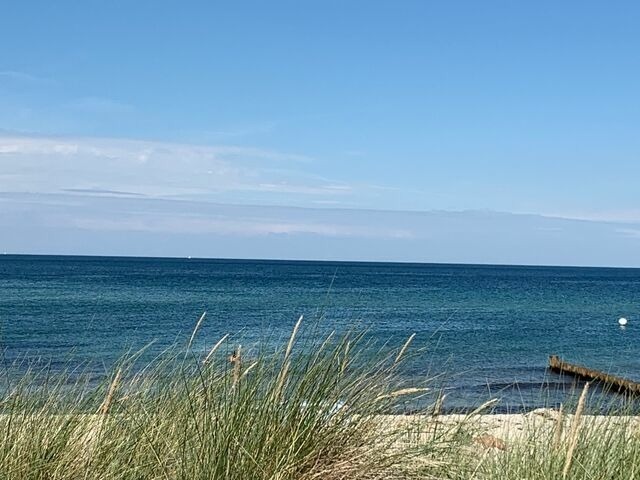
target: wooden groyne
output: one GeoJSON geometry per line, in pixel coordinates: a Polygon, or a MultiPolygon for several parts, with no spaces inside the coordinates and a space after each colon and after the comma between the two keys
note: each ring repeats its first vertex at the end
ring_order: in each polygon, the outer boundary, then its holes
{"type": "Polygon", "coordinates": [[[582,379],[590,381],[597,381],[608,387],[612,390],[622,393],[630,393],[636,395],[640,395],[640,383],[592,369],[562,361],[556,354],[549,357],[549,366],[550,370],[559,373],[570,374],[582,379]]]}

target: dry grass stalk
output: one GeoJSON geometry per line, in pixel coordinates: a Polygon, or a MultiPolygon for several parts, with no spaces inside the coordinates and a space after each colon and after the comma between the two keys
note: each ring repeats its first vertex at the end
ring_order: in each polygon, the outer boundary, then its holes
{"type": "Polygon", "coordinates": [[[560,446],[560,442],[562,437],[563,430],[564,412],[564,407],[561,403],[556,419],[554,437],[552,444],[552,450],[556,452],[559,446],[560,446]]]}
{"type": "Polygon", "coordinates": [[[295,325],[286,348],[285,355],[282,367],[278,376],[276,387],[274,391],[273,397],[274,401],[278,402],[284,386],[288,373],[290,366],[290,357],[297,334],[303,319],[303,315],[301,315],[295,325]]]}
{"type": "Polygon", "coordinates": [[[581,394],[572,423],[569,438],[569,442],[565,464],[563,470],[563,478],[566,478],[571,467],[573,455],[577,443],[582,414],[583,412],[587,394],[589,387],[589,383],[586,383],[581,394]]]}
{"type": "Polygon", "coordinates": [[[117,372],[113,380],[110,385],[106,396],[98,412],[102,415],[106,415],[108,412],[113,401],[114,396],[118,385],[121,379],[122,369],[120,368],[117,372]]]}
{"type": "Polygon", "coordinates": [[[461,421],[457,422],[455,426],[451,431],[452,435],[456,434],[462,429],[463,425],[468,425],[471,419],[475,417],[485,411],[489,409],[499,401],[499,399],[495,398],[489,400],[478,407],[464,416],[461,421]]]}
{"type": "Polygon", "coordinates": [[[203,365],[206,365],[215,352],[216,352],[221,345],[229,336],[229,334],[225,334],[213,347],[209,352],[203,361],[203,365]]]}
{"type": "Polygon", "coordinates": [[[233,364],[233,378],[232,389],[235,388],[240,378],[241,370],[241,345],[238,345],[238,347],[229,357],[229,362],[233,364]]]}
{"type": "Polygon", "coordinates": [[[446,398],[446,394],[444,394],[440,391],[436,401],[433,408],[433,412],[432,415],[435,416],[439,416],[441,413],[445,398],[446,398]]]}
{"type": "Polygon", "coordinates": [[[247,368],[243,371],[239,378],[239,380],[243,378],[248,375],[248,374],[252,369],[258,365],[258,361],[255,361],[247,368]]]}
{"type": "Polygon", "coordinates": [[[351,341],[347,341],[345,345],[344,353],[341,364],[341,368],[340,372],[343,376],[349,364],[349,352],[351,345],[351,341]]]}
{"type": "Polygon", "coordinates": [[[480,470],[481,467],[488,457],[491,451],[490,449],[485,449],[485,451],[480,459],[477,464],[474,470],[469,478],[473,479],[478,478],[477,474],[480,470]]]}
{"type": "Polygon", "coordinates": [[[197,334],[201,326],[201,325],[205,318],[207,312],[205,311],[200,317],[197,323],[196,324],[189,341],[188,343],[187,350],[189,350],[190,349],[197,334]]]}
{"type": "Polygon", "coordinates": [[[464,422],[472,418],[489,409],[499,402],[499,399],[495,398],[487,401],[482,404],[476,408],[472,411],[466,414],[464,418],[464,422]]]}
{"type": "Polygon", "coordinates": [[[303,319],[303,315],[301,315],[295,325],[286,348],[285,356],[285,360],[288,360],[290,356],[295,340],[298,331],[300,327],[301,323],[303,319]]]}
{"type": "Polygon", "coordinates": [[[395,363],[398,363],[412,342],[415,337],[416,333],[412,333],[405,343],[398,354],[395,360],[395,363]]]}

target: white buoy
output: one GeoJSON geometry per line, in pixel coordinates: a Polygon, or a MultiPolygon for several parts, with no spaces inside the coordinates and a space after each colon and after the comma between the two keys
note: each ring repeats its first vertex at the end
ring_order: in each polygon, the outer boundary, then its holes
{"type": "Polygon", "coordinates": [[[618,320],[619,325],[623,327],[627,325],[628,321],[626,318],[622,317],[618,320]]]}

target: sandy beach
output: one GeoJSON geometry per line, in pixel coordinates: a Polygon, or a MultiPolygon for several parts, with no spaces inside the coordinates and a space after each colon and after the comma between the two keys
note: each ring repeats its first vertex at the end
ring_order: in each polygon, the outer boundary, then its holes
{"type": "MultiPolygon", "coordinates": [[[[507,414],[478,414],[474,415],[454,414],[434,416],[428,415],[389,415],[383,422],[390,428],[405,428],[414,435],[420,435],[431,438],[436,431],[444,433],[464,430],[478,447],[506,450],[512,444],[546,438],[560,428],[560,434],[567,435],[575,420],[575,414],[560,414],[558,410],[546,408],[540,408],[527,413],[507,414]]],[[[613,429],[618,428],[640,430],[640,417],[627,415],[582,415],[578,420],[582,428],[597,429],[613,429]]]]}

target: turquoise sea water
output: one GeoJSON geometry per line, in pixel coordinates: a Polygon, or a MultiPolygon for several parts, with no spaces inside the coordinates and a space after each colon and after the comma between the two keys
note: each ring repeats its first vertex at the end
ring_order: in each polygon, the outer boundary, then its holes
{"type": "MultiPolygon", "coordinates": [[[[444,379],[449,407],[471,407],[491,395],[501,398],[503,408],[533,408],[551,401],[540,391],[570,388],[570,380],[545,372],[548,355],[555,353],[568,360],[640,380],[640,269],[319,262],[36,256],[1,255],[0,260],[0,336],[6,363],[25,356],[50,359],[54,368],[67,362],[71,355],[75,360],[93,360],[99,371],[129,348],[136,348],[156,339],[156,350],[188,336],[202,311],[209,312],[195,347],[205,350],[225,333],[236,334],[233,341],[249,345],[263,338],[273,341],[287,337],[295,321],[303,313],[310,323],[322,315],[321,328],[346,328],[357,322],[367,327],[373,339],[401,344],[411,333],[416,333],[415,346],[426,350],[410,362],[404,374],[418,380],[435,373],[448,372],[444,379]],[[621,330],[616,321],[622,316],[629,318],[629,325],[621,330]]],[[[562,398],[553,394],[551,402],[562,398]]]]}

